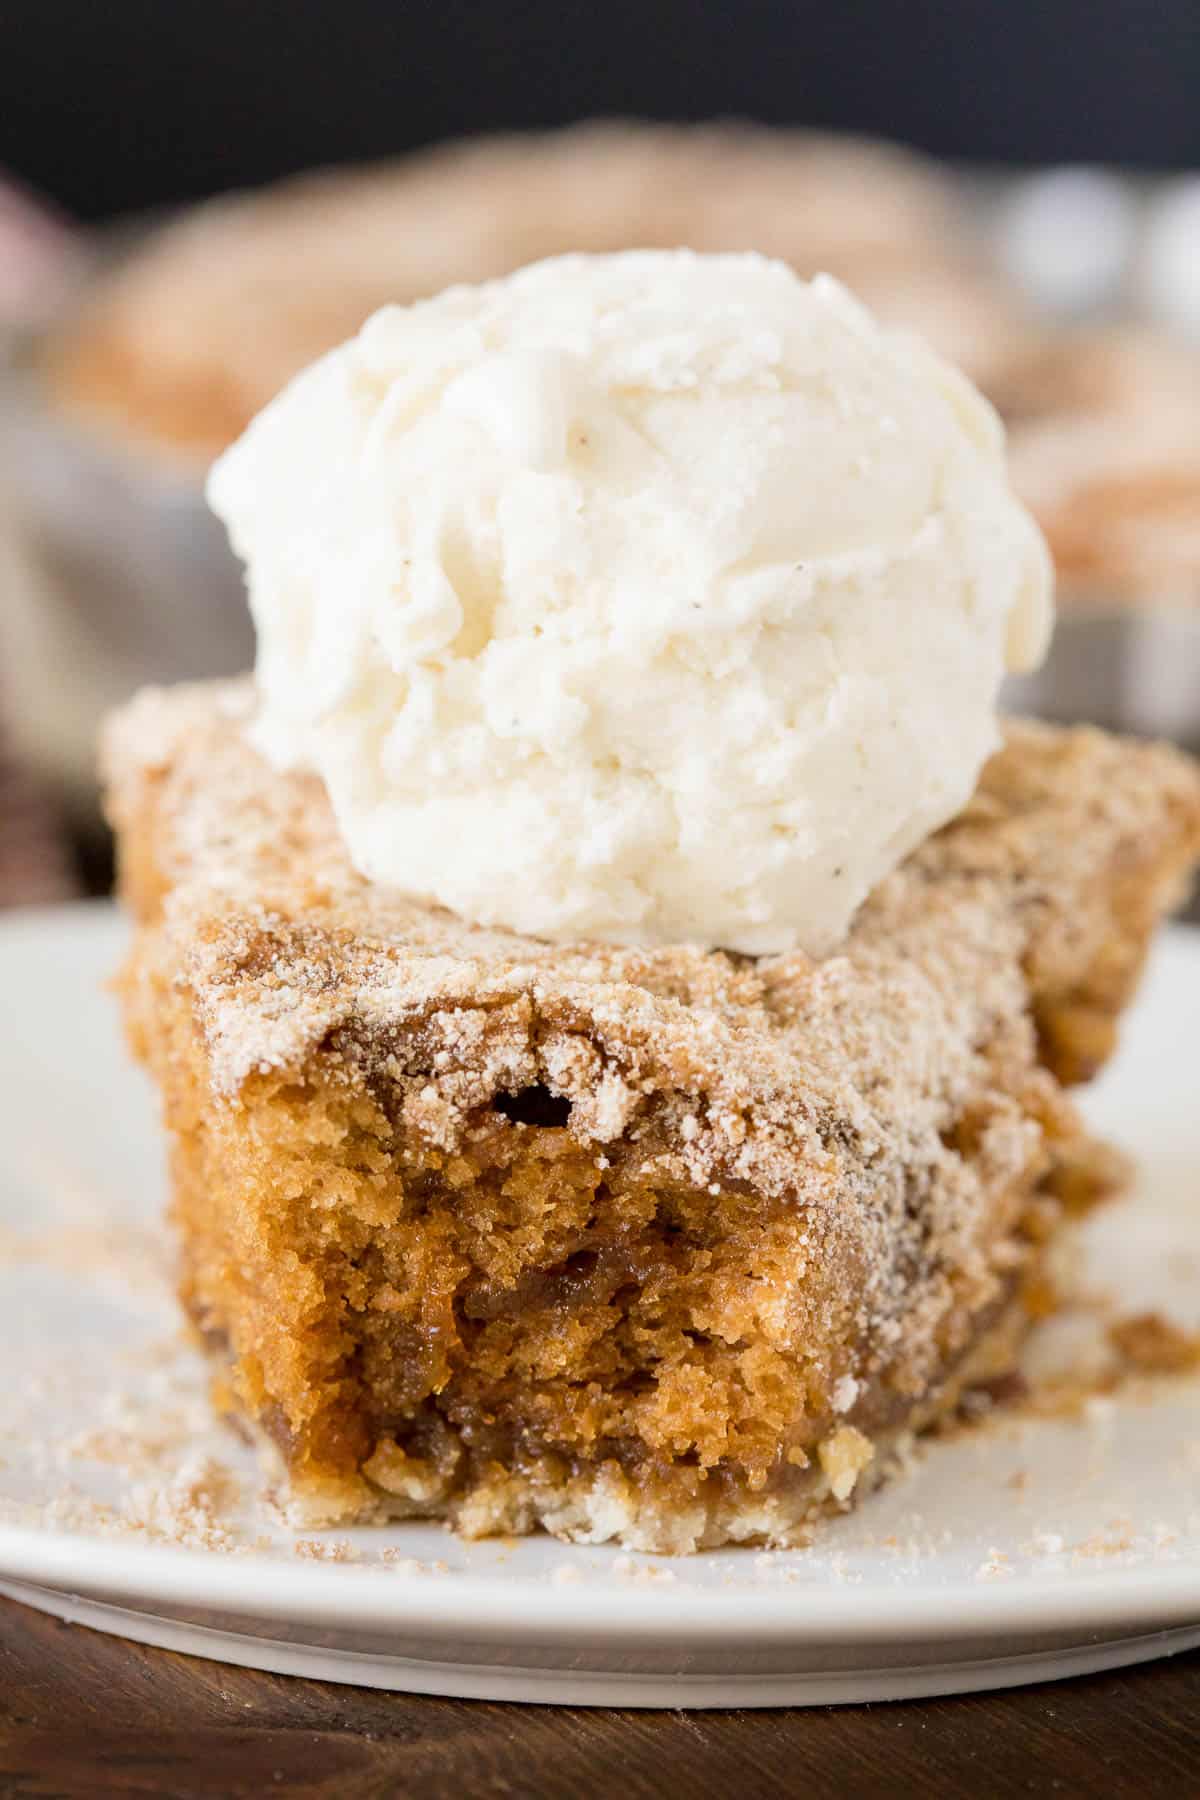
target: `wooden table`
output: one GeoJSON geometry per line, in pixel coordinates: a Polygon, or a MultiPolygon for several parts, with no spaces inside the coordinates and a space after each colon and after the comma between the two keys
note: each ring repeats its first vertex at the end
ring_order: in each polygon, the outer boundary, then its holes
{"type": "Polygon", "coordinates": [[[895,1705],[749,1713],[622,1712],[512,1706],[420,1698],[257,1673],[126,1643],[0,1601],[0,1794],[7,1800],[77,1800],[110,1795],[232,1800],[278,1794],[357,1800],[401,1794],[421,1800],[554,1800],[746,1799],[796,1795],[809,1800],[955,1796],[994,1800],[1050,1794],[1099,1800],[1189,1800],[1200,1793],[1200,1652],[1110,1675],[1009,1692],[895,1705]]]}

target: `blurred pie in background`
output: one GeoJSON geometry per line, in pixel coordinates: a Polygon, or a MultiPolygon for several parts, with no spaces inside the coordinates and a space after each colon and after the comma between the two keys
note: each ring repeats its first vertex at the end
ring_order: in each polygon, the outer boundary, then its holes
{"type": "Polygon", "coordinates": [[[57,409],[108,438],[194,473],[230,443],[295,372],[347,337],[379,306],[506,274],[522,264],[573,249],[592,252],[687,245],[700,250],[760,249],[806,274],[828,269],[847,282],[881,318],[919,332],[990,394],[1009,423],[1018,482],[1053,543],[1064,601],[1192,601],[1200,595],[1200,357],[1148,329],[1049,328],[972,229],[959,182],[937,165],[891,144],[742,125],[670,126],[608,121],[553,132],[457,142],[383,165],[312,173],[198,206],[147,237],[84,288],[78,307],[43,343],[39,367],[57,409]]]}
{"type": "MultiPolygon", "coordinates": [[[[703,251],[757,249],[807,273],[836,273],[884,320],[917,331],[973,378],[1007,419],[1016,484],[1044,527],[1055,555],[1066,619],[1048,669],[1018,703],[1057,718],[1088,716],[1121,728],[1173,728],[1180,707],[1146,718],[1131,700],[1126,625],[1104,650],[1105,682],[1096,686],[1092,644],[1077,653],[1070,636],[1085,615],[1147,621],[1188,611],[1197,623],[1187,696],[1200,676],[1200,356],[1144,328],[1054,322],[1002,266],[1002,239],[955,173],[895,145],[739,124],[680,126],[612,122],[452,144],[377,166],[303,174],[264,189],[218,198],[101,250],[51,325],[28,344],[9,403],[0,410],[0,512],[12,570],[0,619],[0,654],[12,672],[8,724],[19,749],[97,822],[91,748],[98,717],[143,682],[233,673],[253,652],[238,568],[202,501],[203,470],[295,372],[354,332],[378,306],[505,274],[528,262],[563,252],[689,246],[703,251]]],[[[1180,666],[1178,629],[1155,663],[1180,666]]]]}
{"type": "Polygon", "coordinates": [[[93,286],[69,324],[47,342],[42,367],[61,407],[187,459],[205,462],[227,445],[294,372],[353,333],[379,305],[431,295],[456,282],[478,282],[561,252],[688,246],[701,251],[753,249],[780,258],[805,275],[824,270],[837,274],[880,314],[920,330],[977,379],[987,379],[1029,331],[1024,309],[988,267],[970,232],[954,181],[935,165],[899,148],[864,141],[735,125],[689,127],[600,123],[547,134],[478,139],[367,169],[311,174],[200,206],[156,234],[93,286]]]}

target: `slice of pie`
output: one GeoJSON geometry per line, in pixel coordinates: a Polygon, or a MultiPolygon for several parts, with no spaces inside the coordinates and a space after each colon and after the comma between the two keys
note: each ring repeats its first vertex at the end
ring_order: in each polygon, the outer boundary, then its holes
{"type": "Polygon", "coordinates": [[[248,685],[144,693],[111,725],[106,752],[109,799],[136,936],[121,983],[131,1040],[160,1087],[169,1131],[184,1303],[220,1368],[225,1400],[280,1453],[297,1517],[313,1522],[405,1515],[445,1517],[466,1535],[545,1529],[569,1538],[676,1552],[734,1541],[788,1542],[882,1477],[897,1443],[953,1408],[963,1387],[1007,1365],[1044,1255],[1065,1216],[1106,1190],[1115,1159],[1087,1137],[1063,1089],[1103,1063],[1153,929],[1200,849],[1200,778],[1175,751],[1014,722],[970,806],[875,891],[839,952],[825,960],[545,944],[478,929],[363,881],[349,863],[319,783],[272,771],[247,744],[248,685]]]}

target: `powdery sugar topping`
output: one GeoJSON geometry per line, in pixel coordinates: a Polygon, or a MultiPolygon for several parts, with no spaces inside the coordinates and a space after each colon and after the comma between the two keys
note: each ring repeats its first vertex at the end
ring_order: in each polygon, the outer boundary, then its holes
{"type": "Polygon", "coordinates": [[[1112,923],[1098,877],[1130,851],[1180,867],[1200,834],[1200,782],[1188,760],[1160,746],[1133,747],[1088,730],[1066,733],[1015,721],[968,809],[877,889],[834,954],[816,963],[800,953],[754,960],[686,947],[631,949],[598,945],[559,946],[479,928],[364,881],[350,866],[318,782],[269,770],[242,735],[254,707],[248,683],[146,691],[111,724],[104,753],[115,823],[132,820],[151,784],[158,821],[155,876],[167,933],[199,936],[188,974],[204,1007],[215,1083],[232,1095],[254,1071],[295,1068],[332,1032],[352,1029],[358,1052],[383,1065],[399,1029],[421,1034],[438,1094],[470,1104],[471,1092],[530,1073],[530,1041],[540,1035],[552,1046],[540,1058],[553,1087],[594,1100],[598,1135],[626,1124],[640,1083],[693,1085],[728,1113],[766,1112],[801,1089],[812,1110],[847,1112],[863,1138],[894,1133],[900,1115],[922,1132],[940,1105],[974,1085],[978,1046],[1024,1037],[1031,975],[1066,990],[1086,973],[1112,923]]]}

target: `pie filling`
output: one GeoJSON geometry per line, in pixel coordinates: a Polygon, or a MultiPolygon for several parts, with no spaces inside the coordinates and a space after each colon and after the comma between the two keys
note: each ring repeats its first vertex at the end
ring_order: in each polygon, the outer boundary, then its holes
{"type": "MultiPolygon", "coordinates": [[[[579,1538],[612,1536],[646,1549],[686,1549],[731,1539],[794,1542],[814,1515],[877,1480],[895,1439],[954,1409],[964,1386],[1008,1368],[1027,1317],[1022,1301],[1064,1212],[1105,1192],[1113,1167],[1063,1107],[1015,1182],[980,1212],[978,1254],[947,1268],[901,1197],[875,1197],[890,1209],[894,1267],[865,1282],[854,1234],[840,1234],[792,1194],[768,1201],[734,1178],[716,1192],[646,1175],[665,1150],[651,1113],[636,1142],[609,1144],[602,1155],[570,1134],[570,1102],[540,1084],[478,1109],[452,1152],[405,1136],[379,1097],[337,1081],[307,1087],[262,1077],[244,1098],[254,1130],[237,1114],[178,1147],[176,1214],[185,1247],[184,1301],[204,1336],[224,1353],[228,1401],[272,1442],[288,1474],[297,1517],[314,1522],[375,1515],[446,1515],[466,1535],[549,1527],[579,1538]]],[[[987,1134],[965,1117],[947,1135],[947,1153],[968,1171],[987,1134]]]]}

